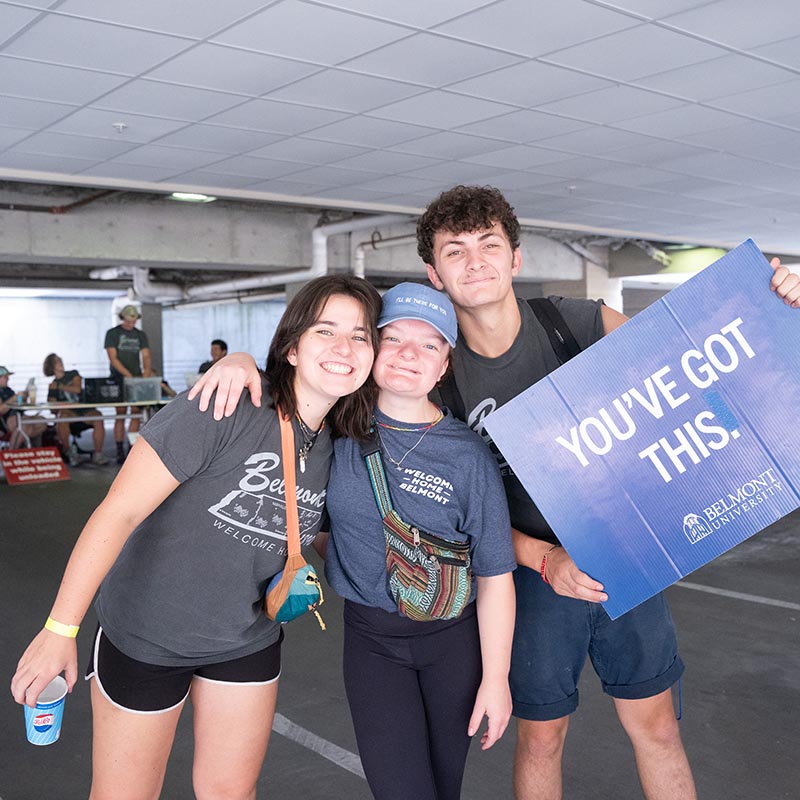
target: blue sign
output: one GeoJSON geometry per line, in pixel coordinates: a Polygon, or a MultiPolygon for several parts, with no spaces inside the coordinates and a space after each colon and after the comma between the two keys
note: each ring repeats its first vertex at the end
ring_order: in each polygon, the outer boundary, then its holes
{"type": "Polygon", "coordinates": [[[750,239],[489,416],[483,424],[579,568],[601,582],[610,599],[603,605],[614,619],[798,507],[800,498],[800,312],[787,306],[768,288],[773,270],[750,239]]]}

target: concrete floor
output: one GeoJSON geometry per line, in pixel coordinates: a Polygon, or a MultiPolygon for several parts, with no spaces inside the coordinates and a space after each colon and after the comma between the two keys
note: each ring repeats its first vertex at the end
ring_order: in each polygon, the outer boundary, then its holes
{"type": "MultiPolygon", "coordinates": [[[[749,598],[715,594],[679,585],[668,591],[687,669],[683,682],[683,734],[702,800],[772,800],[800,798],[800,590],[800,512],[794,513],[688,578],[692,584],[753,596],[749,598]],[[784,605],[767,604],[764,600],[782,601],[784,605]]],[[[340,601],[329,592],[323,611],[329,630],[323,634],[311,618],[292,623],[287,630],[278,711],[281,725],[273,736],[259,784],[259,798],[362,799],[371,797],[354,759],[355,745],[340,675],[341,641],[340,601]]],[[[117,468],[86,465],[72,471],[72,481],[38,486],[9,487],[0,478],[0,610],[0,674],[6,687],[22,651],[46,617],[72,545],[82,525],[109,486],[117,468]]],[[[88,687],[81,681],[67,701],[62,739],[50,747],[35,747],[26,743],[22,712],[5,688],[0,706],[0,800],[76,800],[87,797],[90,780],[90,712],[88,687]]],[[[641,797],[631,751],[608,700],[588,667],[581,686],[581,705],[571,722],[564,763],[565,800],[625,800],[641,797]]],[[[465,800],[502,800],[512,797],[511,778],[514,738],[513,726],[501,742],[485,754],[476,747],[470,753],[463,794],[465,800]]],[[[191,710],[187,708],[181,721],[162,798],[191,798],[191,710]]],[[[79,636],[80,663],[85,666],[91,635],[79,636]]],[[[87,617],[83,630],[92,631],[95,619],[87,617]]]]}

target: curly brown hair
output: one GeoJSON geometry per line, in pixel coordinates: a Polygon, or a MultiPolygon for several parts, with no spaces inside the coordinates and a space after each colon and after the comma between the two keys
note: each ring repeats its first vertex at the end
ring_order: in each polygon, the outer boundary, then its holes
{"type": "Polygon", "coordinates": [[[520,225],[513,208],[497,188],[486,186],[470,186],[458,185],[444,192],[431,202],[417,223],[417,250],[424,263],[435,266],[433,249],[434,237],[437,232],[444,231],[454,234],[484,230],[499,222],[502,226],[513,250],[519,247],[520,225]]]}

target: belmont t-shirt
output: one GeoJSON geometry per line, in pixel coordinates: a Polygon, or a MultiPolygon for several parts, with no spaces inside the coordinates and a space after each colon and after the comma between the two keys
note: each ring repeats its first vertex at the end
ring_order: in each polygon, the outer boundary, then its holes
{"type": "MultiPolygon", "coordinates": [[[[263,598],[268,581],[283,568],[287,557],[285,492],[279,424],[275,410],[266,401],[256,409],[245,391],[233,416],[215,422],[210,412],[202,413],[183,393],[152,418],[140,433],[181,485],[135,529],[100,588],[97,610],[101,625],[113,644],[133,659],[160,665],[193,665],[237,658],[263,649],[278,639],[280,626],[263,614],[263,598]]],[[[320,433],[308,457],[304,474],[295,463],[301,545],[313,541],[323,517],[332,448],[327,426],[320,433]]],[[[294,420],[295,454],[302,437],[294,420]]]]}

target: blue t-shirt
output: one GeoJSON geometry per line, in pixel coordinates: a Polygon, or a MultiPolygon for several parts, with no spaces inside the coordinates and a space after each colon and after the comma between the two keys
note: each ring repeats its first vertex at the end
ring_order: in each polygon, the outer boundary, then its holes
{"type": "MultiPolygon", "coordinates": [[[[393,505],[402,519],[435,535],[452,540],[470,541],[473,575],[487,577],[506,573],[515,569],[509,517],[504,490],[496,462],[480,437],[449,413],[420,439],[422,431],[402,431],[393,428],[421,427],[390,419],[376,410],[376,421],[393,427],[378,426],[384,449],[382,456],[393,505]],[[402,462],[399,469],[391,459],[402,462]]],[[[338,439],[334,444],[334,455],[327,496],[331,532],[326,561],[326,577],[332,588],[345,599],[391,612],[398,611],[387,590],[386,548],[382,522],[359,445],[351,439],[338,439]]]]}

